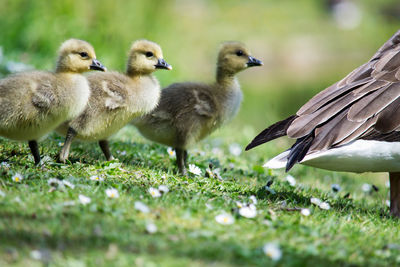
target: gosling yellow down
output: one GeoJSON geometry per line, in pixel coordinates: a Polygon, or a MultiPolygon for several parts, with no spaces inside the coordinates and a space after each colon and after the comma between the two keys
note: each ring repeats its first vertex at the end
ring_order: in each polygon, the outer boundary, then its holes
{"type": "Polygon", "coordinates": [[[104,67],[96,58],[95,52],[92,46],[88,43],[84,41],[76,39],[69,39],[62,44],[59,50],[57,64],[55,72],[36,71],[20,73],[6,77],[0,81],[0,135],[13,140],[29,141],[29,145],[36,165],[40,162],[40,156],[37,141],[65,121],[73,118],[83,111],[90,94],[89,86],[85,77],[80,74],[91,69],[105,71],[104,67]]]}
{"type": "Polygon", "coordinates": [[[145,114],[149,112],[155,108],[159,100],[160,94],[160,87],[157,79],[151,74],[158,69],[173,69],[163,58],[162,50],[158,44],[145,40],[140,40],[133,43],[130,50],[125,74],[114,72],[99,73],[88,75],[88,80],[90,85],[91,93],[88,103],[84,111],[76,118],[61,125],[57,130],[60,133],[66,135],[65,143],[59,154],[59,162],[65,162],[68,158],[71,144],[74,137],[86,141],[98,141],[107,161],[114,159],[109,148],[107,138],[116,132],[137,116],[145,114]]]}

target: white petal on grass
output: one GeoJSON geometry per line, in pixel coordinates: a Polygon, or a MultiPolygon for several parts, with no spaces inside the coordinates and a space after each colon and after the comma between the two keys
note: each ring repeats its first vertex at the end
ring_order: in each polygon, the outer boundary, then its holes
{"type": "Polygon", "coordinates": [[[20,182],[24,179],[23,175],[19,173],[15,173],[12,177],[12,180],[15,182],[20,182]]]}
{"type": "Polygon", "coordinates": [[[104,178],[100,176],[96,175],[93,175],[92,177],[91,175],[89,179],[93,181],[100,181],[98,182],[104,181],[104,178]]]}
{"type": "Polygon", "coordinates": [[[158,188],[158,190],[164,194],[168,193],[169,192],[169,188],[165,185],[160,185],[158,188]]]}
{"type": "Polygon", "coordinates": [[[366,183],[364,183],[361,187],[362,191],[366,193],[367,193],[371,192],[372,188],[372,186],[370,184],[366,183]]]}
{"type": "Polygon", "coordinates": [[[213,206],[209,203],[205,203],[205,205],[208,210],[212,210],[213,208],[213,206]]]}
{"type": "Polygon", "coordinates": [[[294,187],[296,184],[296,180],[293,176],[289,175],[286,176],[286,181],[288,182],[290,186],[294,187]]]}
{"type": "Polygon", "coordinates": [[[30,253],[30,257],[35,260],[42,260],[42,253],[38,250],[32,250],[30,253]]]}
{"type": "Polygon", "coordinates": [[[134,208],[139,211],[143,213],[149,213],[150,211],[150,210],[147,205],[146,206],[143,202],[137,201],[134,204],[134,208]]]}
{"type": "Polygon", "coordinates": [[[110,198],[119,198],[119,193],[117,189],[113,188],[109,188],[105,190],[106,195],[110,198]]]}
{"type": "Polygon", "coordinates": [[[48,185],[50,186],[57,187],[61,185],[62,185],[62,184],[61,180],[60,180],[56,178],[51,178],[47,180],[48,185]]]}
{"type": "Polygon", "coordinates": [[[255,196],[253,195],[252,195],[249,197],[253,204],[257,204],[258,201],[257,200],[255,196]]]}
{"type": "Polygon", "coordinates": [[[386,206],[390,207],[390,200],[386,200],[385,202],[386,206]]]}
{"type": "Polygon", "coordinates": [[[75,187],[75,185],[70,182],[66,180],[62,180],[63,185],[64,185],[72,189],[76,188],[75,187]]]}
{"type": "Polygon", "coordinates": [[[225,213],[223,213],[216,216],[215,217],[216,222],[223,225],[230,225],[234,223],[234,218],[231,214],[225,213]]]}
{"type": "Polygon", "coordinates": [[[239,209],[239,214],[244,217],[248,218],[252,218],[256,217],[257,213],[257,211],[255,205],[251,204],[250,205],[243,207],[239,209]]]}
{"type": "Polygon", "coordinates": [[[301,210],[301,215],[306,216],[306,217],[310,215],[311,213],[309,209],[308,208],[304,208],[302,209],[301,210]]]}
{"type": "Polygon", "coordinates": [[[322,202],[319,206],[319,208],[325,210],[329,210],[331,208],[329,203],[325,202],[322,202]]]}
{"type": "Polygon", "coordinates": [[[234,143],[229,146],[229,151],[232,155],[237,156],[238,156],[242,153],[242,149],[240,145],[236,143],[234,143]]]}
{"type": "Polygon", "coordinates": [[[152,187],[151,186],[148,190],[148,191],[153,198],[157,198],[162,196],[161,192],[157,189],[152,187]]]}
{"type": "Polygon", "coordinates": [[[280,260],[282,256],[282,252],[278,244],[276,243],[266,243],[263,247],[263,252],[274,261],[276,261],[280,260]]]}
{"type": "Polygon", "coordinates": [[[386,181],[385,186],[388,188],[390,188],[390,181],[386,181]]]}
{"type": "Polygon", "coordinates": [[[90,203],[91,203],[91,198],[83,195],[82,194],[78,194],[80,195],[78,196],[79,200],[82,205],[86,205],[90,203]]]}
{"type": "Polygon", "coordinates": [[[149,234],[153,234],[157,232],[157,226],[153,223],[148,223],[146,226],[146,230],[149,234]]]}
{"type": "Polygon", "coordinates": [[[176,154],[174,149],[172,147],[168,147],[167,150],[168,155],[171,157],[175,157],[176,154]]]}
{"type": "Polygon", "coordinates": [[[340,185],[338,184],[332,184],[331,187],[332,191],[335,192],[335,193],[340,191],[341,189],[340,185]]]}
{"type": "Polygon", "coordinates": [[[3,168],[7,168],[6,169],[10,168],[10,164],[6,162],[1,162],[0,166],[3,168]]]}
{"type": "Polygon", "coordinates": [[[319,198],[312,197],[310,200],[311,203],[315,205],[319,206],[322,202],[319,198]]]}
{"type": "Polygon", "coordinates": [[[202,173],[201,169],[197,166],[193,164],[189,164],[189,169],[188,171],[193,174],[197,176],[201,175],[202,173]]]}

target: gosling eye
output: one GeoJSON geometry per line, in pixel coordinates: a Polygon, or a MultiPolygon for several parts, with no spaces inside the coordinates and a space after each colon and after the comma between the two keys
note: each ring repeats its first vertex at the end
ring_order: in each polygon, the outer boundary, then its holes
{"type": "Polygon", "coordinates": [[[146,52],[145,56],[146,54],[146,57],[150,57],[148,58],[153,57],[154,54],[151,52],[146,52]]]}
{"type": "Polygon", "coordinates": [[[86,52],[80,52],[79,55],[83,58],[88,58],[88,53],[86,52]]]}
{"type": "Polygon", "coordinates": [[[245,53],[241,50],[238,50],[236,53],[237,56],[243,56],[244,54],[245,53]]]}

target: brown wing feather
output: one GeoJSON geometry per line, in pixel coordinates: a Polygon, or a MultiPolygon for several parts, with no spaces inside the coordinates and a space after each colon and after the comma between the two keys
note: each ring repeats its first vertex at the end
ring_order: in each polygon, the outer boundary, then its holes
{"type": "Polygon", "coordinates": [[[246,147],[246,151],[251,149],[257,146],[275,139],[286,135],[286,132],[289,126],[292,122],[297,116],[293,115],[289,117],[272,125],[265,129],[254,138],[246,147]]]}
{"type": "Polygon", "coordinates": [[[347,136],[354,131],[354,129],[358,128],[360,123],[356,123],[349,121],[346,117],[348,108],[341,112],[337,115],[328,123],[319,127],[315,131],[315,137],[309,152],[314,151],[325,150],[329,148],[333,144],[339,140],[343,139],[347,136]]]}
{"type": "Polygon", "coordinates": [[[327,124],[320,127],[316,129],[315,134],[315,139],[311,148],[310,147],[310,151],[316,151],[329,149],[331,147],[336,146],[350,142],[359,137],[363,133],[370,128],[376,122],[377,118],[375,117],[371,118],[364,122],[355,122],[349,121],[346,117],[348,109],[343,112],[337,116],[331,121],[327,124]]]}
{"type": "Polygon", "coordinates": [[[352,92],[353,94],[357,95],[359,94],[364,95],[371,92],[384,87],[385,86],[389,84],[390,83],[386,81],[382,81],[378,80],[380,81],[373,81],[369,83],[364,85],[357,89],[352,92]]]}
{"type": "MultiPolygon", "coordinates": [[[[369,61],[353,71],[343,79],[319,93],[302,106],[296,114],[299,116],[311,113],[318,109],[348,89],[355,87],[350,85],[355,82],[358,82],[371,76],[371,71],[375,71],[375,74],[385,70],[387,71],[393,68],[397,68],[399,65],[400,56],[398,52],[400,48],[396,47],[400,42],[400,29],[386,42],[381,47],[369,61]],[[347,88],[348,85],[351,88],[347,88]]],[[[396,75],[400,76],[400,72],[396,75]]]]}
{"type": "Polygon", "coordinates": [[[381,58],[386,52],[391,50],[392,49],[398,44],[400,43],[400,30],[398,30],[390,39],[383,44],[371,59],[370,61],[381,58]]]}
{"type": "Polygon", "coordinates": [[[356,121],[360,122],[365,120],[381,111],[391,103],[398,97],[400,96],[400,83],[398,84],[393,84],[384,87],[364,97],[352,106],[349,111],[347,118],[352,121],[356,121]]]}
{"type": "Polygon", "coordinates": [[[382,133],[388,133],[395,130],[400,124],[400,98],[398,98],[394,101],[388,106],[378,115],[378,119],[374,127],[376,130],[382,133]]]}
{"type": "Polygon", "coordinates": [[[391,51],[386,53],[377,63],[375,66],[375,68],[374,72],[389,71],[393,71],[391,70],[397,69],[400,64],[400,55],[399,51],[400,49],[395,49],[391,51]]]}
{"type": "Polygon", "coordinates": [[[331,102],[320,109],[311,114],[304,115],[297,118],[289,127],[287,131],[288,136],[294,138],[299,138],[304,136],[308,134],[315,128],[322,124],[331,119],[345,108],[351,105],[372,91],[379,89],[383,89],[379,87],[387,83],[378,81],[376,82],[371,82],[353,91],[335,101],[331,102]]]}
{"type": "Polygon", "coordinates": [[[321,92],[315,96],[304,105],[300,108],[296,115],[301,116],[313,113],[314,112],[319,109],[325,105],[330,103],[352,90],[371,81],[371,78],[364,78],[353,83],[345,85],[339,88],[337,83],[331,86],[321,92]]]}
{"type": "Polygon", "coordinates": [[[332,147],[336,147],[347,144],[357,139],[360,139],[361,136],[372,129],[374,129],[372,127],[375,123],[377,119],[377,117],[375,116],[371,118],[370,118],[366,121],[360,125],[361,126],[348,135],[348,136],[341,140],[337,140],[336,142],[332,144],[332,147]]]}

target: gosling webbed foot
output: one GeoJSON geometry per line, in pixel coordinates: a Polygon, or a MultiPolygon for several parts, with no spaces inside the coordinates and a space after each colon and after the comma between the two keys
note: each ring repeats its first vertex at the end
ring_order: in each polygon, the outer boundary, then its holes
{"type": "Polygon", "coordinates": [[[99,145],[107,161],[110,161],[115,159],[112,155],[110,150],[108,140],[100,140],[99,143],[99,145]]]}
{"type": "Polygon", "coordinates": [[[40,163],[41,157],[40,159],[40,154],[37,141],[36,140],[32,140],[28,142],[28,144],[30,148],[32,154],[34,158],[35,165],[38,165],[40,163]]]}
{"type": "Polygon", "coordinates": [[[176,163],[178,167],[180,173],[184,176],[188,175],[187,174],[187,170],[186,166],[187,162],[187,151],[183,149],[177,148],[175,148],[176,158],[176,163]]]}
{"type": "Polygon", "coordinates": [[[65,141],[63,146],[59,154],[57,161],[61,163],[66,163],[66,162],[68,159],[69,155],[70,147],[74,138],[77,134],[77,133],[73,128],[69,127],[67,133],[65,141]]]}

